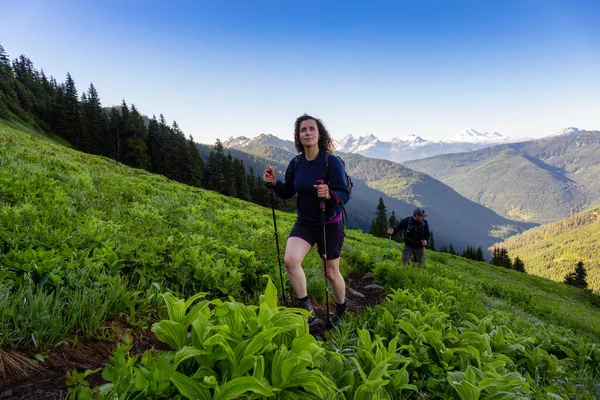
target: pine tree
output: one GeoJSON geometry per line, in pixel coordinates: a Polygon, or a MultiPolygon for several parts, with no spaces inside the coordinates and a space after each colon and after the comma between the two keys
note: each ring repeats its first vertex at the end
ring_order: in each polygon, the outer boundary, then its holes
{"type": "Polygon", "coordinates": [[[233,163],[234,167],[235,185],[235,190],[237,197],[243,200],[250,200],[250,193],[248,185],[247,177],[243,161],[235,159],[233,163]]]}
{"type": "Polygon", "coordinates": [[[508,251],[505,249],[501,249],[500,252],[501,266],[506,267],[504,268],[511,269],[512,267],[512,262],[508,254],[508,251]]]}
{"type": "Polygon", "coordinates": [[[255,193],[256,199],[254,203],[264,206],[269,206],[269,196],[268,191],[261,176],[256,176],[255,181],[255,193]]]}
{"type": "Polygon", "coordinates": [[[469,259],[473,259],[474,255],[473,249],[469,246],[467,246],[467,247],[463,252],[461,255],[463,257],[469,259]]]}
{"type": "Polygon", "coordinates": [[[250,199],[253,203],[257,203],[256,199],[255,178],[253,167],[250,167],[250,171],[247,176],[247,184],[249,189],[250,199]]]}
{"type": "Polygon", "coordinates": [[[369,233],[377,237],[387,237],[387,228],[388,223],[387,218],[387,212],[385,204],[382,198],[380,197],[376,210],[376,218],[372,221],[371,228],[369,233]]]}
{"type": "Polygon", "coordinates": [[[491,264],[498,266],[501,266],[501,261],[499,248],[495,247],[493,249],[492,255],[491,264]]]}
{"type": "Polygon", "coordinates": [[[110,110],[109,125],[109,141],[112,148],[111,151],[111,157],[117,161],[122,161],[121,150],[122,122],[121,114],[118,107],[113,106],[110,110]]]}
{"type": "Polygon", "coordinates": [[[163,115],[160,113],[158,121],[158,132],[155,139],[153,139],[154,147],[152,151],[154,155],[155,159],[152,159],[152,163],[156,166],[152,167],[156,172],[166,176],[168,171],[168,166],[169,162],[168,157],[170,150],[168,139],[170,133],[170,129],[163,115]]]}
{"type": "Polygon", "coordinates": [[[68,72],[65,84],[61,88],[62,96],[58,105],[59,119],[59,124],[57,133],[73,144],[79,147],[81,142],[81,129],[79,97],[78,96],[74,81],[68,72]]]}
{"type": "Polygon", "coordinates": [[[187,182],[190,185],[198,187],[202,186],[204,164],[197,147],[191,135],[190,134],[188,141],[188,160],[189,178],[187,182]]]}
{"type": "Polygon", "coordinates": [[[11,67],[9,58],[5,50],[1,44],[0,45],[0,73],[2,73],[8,75],[10,74],[12,77],[12,69],[11,67]]]}
{"type": "Polygon", "coordinates": [[[126,147],[128,151],[128,156],[124,159],[127,164],[133,167],[149,170],[151,162],[146,143],[147,135],[147,130],[145,126],[143,118],[136,108],[134,104],[132,104],[129,113],[125,128],[126,134],[126,147]]]}
{"type": "Polygon", "coordinates": [[[105,143],[107,138],[108,122],[105,112],[102,108],[98,94],[93,84],[90,84],[88,91],[82,95],[81,107],[82,111],[82,136],[81,147],[83,151],[95,154],[110,155],[107,151],[105,143]]]}
{"type": "Polygon", "coordinates": [[[564,283],[573,286],[583,289],[587,289],[588,285],[586,278],[587,278],[587,272],[583,262],[579,261],[576,266],[574,271],[570,273],[565,276],[564,283]]]}
{"type": "Polygon", "coordinates": [[[4,118],[9,119],[11,116],[11,109],[15,109],[19,108],[18,102],[14,95],[15,92],[13,88],[15,81],[9,58],[3,47],[0,44],[0,118],[4,118]]]}
{"type": "Polygon", "coordinates": [[[187,167],[187,158],[188,148],[187,141],[183,132],[180,128],[176,121],[174,121],[170,130],[169,129],[168,141],[169,155],[168,172],[171,178],[181,182],[186,182],[189,178],[189,170],[187,167]]]}
{"type": "Polygon", "coordinates": [[[149,122],[148,128],[147,145],[148,154],[150,158],[150,171],[154,173],[160,173],[159,166],[159,152],[160,148],[159,137],[159,123],[154,114],[153,117],[149,122]]]}
{"type": "Polygon", "coordinates": [[[576,266],[575,272],[576,274],[576,281],[579,288],[585,289],[588,287],[587,280],[587,272],[583,262],[579,261],[576,266]]]}
{"type": "Polygon", "coordinates": [[[223,168],[223,188],[221,193],[227,196],[237,197],[236,187],[235,183],[236,183],[235,171],[232,154],[228,152],[228,154],[224,161],[223,168]]]}
{"type": "Polygon", "coordinates": [[[220,184],[220,178],[218,173],[219,165],[216,152],[214,151],[210,151],[207,166],[204,170],[204,187],[209,190],[218,191],[220,184]]]}
{"type": "Polygon", "coordinates": [[[212,166],[209,159],[209,173],[213,176],[214,181],[212,184],[214,185],[213,190],[223,194],[226,192],[227,180],[228,179],[226,167],[227,158],[224,154],[224,149],[221,141],[217,138],[214,148],[214,158],[212,166]]]}
{"type": "Polygon", "coordinates": [[[513,269],[520,272],[525,272],[525,266],[523,261],[517,256],[514,261],[512,266],[512,270],[513,269]]]}
{"type": "Polygon", "coordinates": [[[481,246],[477,247],[476,256],[475,260],[480,261],[484,261],[483,252],[481,246]]]}
{"type": "Polygon", "coordinates": [[[453,255],[457,255],[457,254],[454,249],[452,243],[450,243],[449,246],[448,253],[453,255]]]}

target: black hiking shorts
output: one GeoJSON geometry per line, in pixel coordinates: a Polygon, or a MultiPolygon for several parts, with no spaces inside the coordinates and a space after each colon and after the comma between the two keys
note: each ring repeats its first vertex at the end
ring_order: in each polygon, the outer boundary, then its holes
{"type": "MultiPolygon", "coordinates": [[[[290,233],[290,237],[298,237],[306,241],[312,246],[316,243],[320,255],[323,256],[323,229],[322,224],[309,224],[296,221],[290,233]]],[[[326,233],[327,259],[338,259],[341,255],[341,251],[345,234],[342,220],[334,223],[326,224],[326,233]]]]}

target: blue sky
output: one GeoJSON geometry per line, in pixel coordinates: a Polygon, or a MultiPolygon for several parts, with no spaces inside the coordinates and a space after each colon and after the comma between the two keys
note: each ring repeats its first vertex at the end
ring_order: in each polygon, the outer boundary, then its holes
{"type": "Polygon", "coordinates": [[[570,126],[600,130],[600,1],[395,1],[391,2],[218,0],[204,1],[47,1],[3,0],[0,16],[0,42],[12,59],[23,53],[30,58],[36,67],[63,82],[68,71],[75,81],[80,94],[93,82],[105,107],[121,103],[123,98],[149,116],[162,113],[170,123],[175,119],[184,132],[203,144],[242,135],[250,137],[267,132],[291,140],[294,118],[305,112],[321,118],[336,139],[350,133],[356,136],[374,134],[383,140],[413,134],[432,140],[444,139],[467,127],[512,136],[544,137],[570,126]]]}

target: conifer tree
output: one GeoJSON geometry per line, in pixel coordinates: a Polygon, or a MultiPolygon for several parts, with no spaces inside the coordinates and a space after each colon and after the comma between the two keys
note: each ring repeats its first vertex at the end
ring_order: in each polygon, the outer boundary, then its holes
{"type": "Polygon", "coordinates": [[[122,161],[121,149],[122,125],[123,127],[122,121],[121,114],[118,107],[113,106],[110,110],[109,125],[109,138],[111,145],[112,149],[111,153],[112,153],[111,157],[118,161],[122,161]]]}
{"type": "Polygon", "coordinates": [[[74,81],[68,72],[67,78],[64,84],[61,88],[62,95],[59,100],[58,109],[59,116],[58,119],[58,132],[56,132],[74,145],[79,147],[81,140],[80,131],[81,133],[80,109],[79,100],[74,81]]]}
{"type": "Polygon", "coordinates": [[[479,246],[476,251],[476,256],[475,260],[480,261],[484,261],[483,251],[482,250],[481,246],[479,246]]]}
{"type": "Polygon", "coordinates": [[[506,249],[501,249],[499,253],[500,255],[500,266],[502,266],[508,269],[511,269],[512,267],[512,263],[510,258],[506,249]]]}
{"type": "Polygon", "coordinates": [[[269,206],[269,196],[268,191],[262,178],[262,176],[256,176],[255,181],[255,193],[256,199],[255,203],[264,206],[269,206]]]}
{"type": "Polygon", "coordinates": [[[372,221],[371,228],[369,233],[377,237],[387,237],[387,230],[388,226],[387,216],[387,212],[385,204],[382,198],[380,197],[376,210],[376,218],[372,221]]]}
{"type": "Polygon", "coordinates": [[[142,116],[137,109],[132,103],[125,129],[127,140],[127,145],[128,155],[125,162],[130,166],[147,170],[149,169],[151,161],[148,152],[146,143],[147,135],[147,130],[142,116]]]}
{"type": "Polygon", "coordinates": [[[250,193],[248,185],[247,177],[243,161],[235,159],[233,163],[234,168],[235,186],[235,190],[237,197],[241,199],[246,201],[250,200],[250,193]]]}
{"type": "Polygon", "coordinates": [[[564,281],[565,284],[577,287],[583,289],[587,289],[588,286],[587,281],[587,272],[583,262],[579,261],[576,266],[574,271],[566,275],[564,281]]]}
{"type": "Polygon", "coordinates": [[[189,178],[187,183],[193,186],[200,187],[202,186],[204,164],[197,147],[191,135],[190,135],[188,139],[188,160],[189,178]]]}
{"type": "Polygon", "coordinates": [[[146,143],[147,145],[148,154],[150,158],[150,171],[154,173],[160,173],[159,168],[159,151],[160,147],[159,140],[159,125],[155,115],[153,117],[149,122],[148,127],[148,134],[146,143]]]}
{"type": "Polygon", "coordinates": [[[448,253],[453,255],[457,255],[457,254],[453,247],[452,243],[449,244],[448,253]]]}
{"type": "Polygon", "coordinates": [[[247,183],[249,190],[250,200],[255,203],[257,203],[256,199],[255,178],[253,167],[250,167],[250,171],[247,176],[247,183]]]}
{"type": "Polygon", "coordinates": [[[223,168],[223,188],[221,193],[227,196],[237,197],[236,186],[236,182],[235,171],[232,154],[228,152],[228,154],[224,161],[223,168]]]}
{"type": "Polygon", "coordinates": [[[513,269],[520,272],[525,272],[525,266],[523,261],[517,256],[514,261],[512,266],[512,270],[513,269]]]}
{"type": "Polygon", "coordinates": [[[491,264],[498,266],[502,266],[501,265],[500,251],[498,247],[494,247],[493,250],[492,255],[491,264]]]}
{"type": "Polygon", "coordinates": [[[82,95],[81,107],[82,111],[82,134],[81,149],[86,152],[96,154],[108,155],[105,143],[107,138],[108,122],[106,115],[101,106],[100,100],[97,92],[92,82],[87,92],[82,95]]]}

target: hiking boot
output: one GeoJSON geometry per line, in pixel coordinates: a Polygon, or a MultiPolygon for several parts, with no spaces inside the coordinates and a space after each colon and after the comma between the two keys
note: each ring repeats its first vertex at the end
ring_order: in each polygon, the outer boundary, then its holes
{"type": "Polygon", "coordinates": [[[347,302],[345,302],[342,304],[336,303],[336,308],[335,313],[334,315],[340,318],[342,318],[343,315],[347,310],[348,309],[347,302]]]}
{"type": "Polygon", "coordinates": [[[338,326],[341,322],[343,318],[344,313],[346,312],[348,307],[346,301],[342,304],[336,303],[336,309],[333,315],[331,316],[330,321],[331,328],[334,328],[338,326]]]}
{"type": "Polygon", "coordinates": [[[313,307],[310,299],[309,299],[305,301],[299,301],[298,303],[298,307],[306,310],[310,312],[311,312],[311,314],[308,319],[308,322],[309,328],[313,327],[319,324],[320,323],[320,319],[315,315],[313,307]]]}

